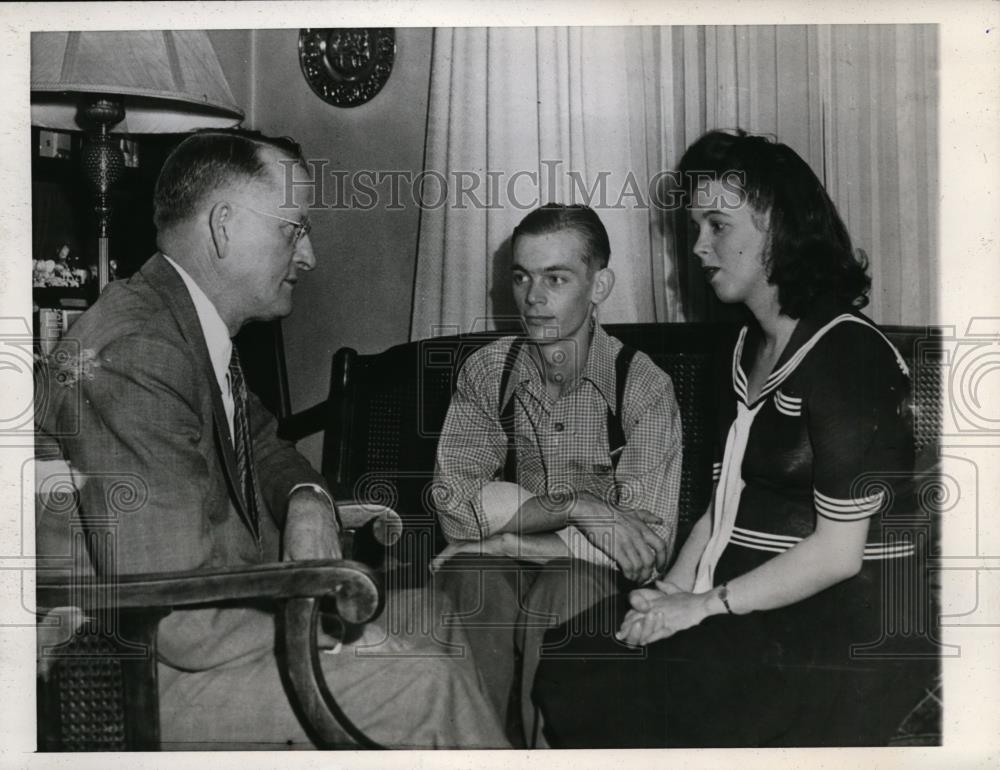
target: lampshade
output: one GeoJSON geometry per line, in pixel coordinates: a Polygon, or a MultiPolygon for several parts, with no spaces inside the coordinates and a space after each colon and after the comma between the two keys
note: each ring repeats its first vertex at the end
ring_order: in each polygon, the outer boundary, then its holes
{"type": "Polygon", "coordinates": [[[230,127],[239,123],[245,115],[234,99],[208,35],[203,31],[85,31],[81,32],[38,32],[31,35],[31,55],[32,125],[57,130],[80,130],[88,127],[79,121],[80,96],[108,95],[123,98],[124,120],[109,129],[117,133],[180,133],[202,128],[230,127]]]}
{"type": "Polygon", "coordinates": [[[201,128],[224,128],[240,123],[244,112],[236,105],[214,49],[205,31],[121,31],[99,32],[33,32],[31,42],[32,124],[41,128],[88,131],[80,161],[93,193],[98,239],[98,284],[101,291],[113,277],[109,246],[113,186],[123,173],[124,162],[120,144],[111,134],[182,133],[201,128]]]}

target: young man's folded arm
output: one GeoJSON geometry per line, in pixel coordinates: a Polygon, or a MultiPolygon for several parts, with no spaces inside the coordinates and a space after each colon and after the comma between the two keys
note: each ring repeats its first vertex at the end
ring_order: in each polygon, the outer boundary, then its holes
{"type": "MultiPolygon", "coordinates": [[[[609,524],[619,510],[642,511],[652,514],[659,520],[648,525],[650,529],[666,543],[668,553],[672,550],[677,524],[682,454],[681,418],[670,381],[664,376],[655,390],[638,393],[628,388],[622,424],[627,438],[615,475],[616,489],[609,490],[602,503],[609,524]]],[[[571,525],[558,533],[575,557],[598,563],[614,564],[610,556],[592,544],[578,528],[571,525]]]]}
{"type": "Polygon", "coordinates": [[[490,378],[476,366],[472,358],[459,374],[455,392],[450,404],[438,446],[433,497],[443,532],[450,542],[483,540],[498,534],[513,532],[552,531],[552,526],[541,527],[540,522],[551,515],[538,509],[532,493],[515,483],[497,480],[506,458],[507,436],[499,422],[495,378],[490,378]],[[519,512],[526,507],[525,525],[519,527],[519,512]]]}
{"type": "Polygon", "coordinates": [[[621,457],[616,475],[619,485],[618,505],[624,508],[648,511],[658,518],[659,522],[651,525],[651,529],[665,541],[672,551],[678,523],[678,509],[682,464],[682,426],[680,412],[670,380],[664,375],[662,387],[652,394],[648,394],[646,402],[634,417],[630,414],[632,426],[626,429],[628,440],[621,457]]]}

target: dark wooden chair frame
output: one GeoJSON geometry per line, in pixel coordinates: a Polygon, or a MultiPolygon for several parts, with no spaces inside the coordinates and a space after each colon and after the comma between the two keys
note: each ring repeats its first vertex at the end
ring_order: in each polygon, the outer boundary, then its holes
{"type": "Polygon", "coordinates": [[[155,633],[160,620],[174,609],[246,601],[275,603],[280,609],[284,661],[296,704],[312,737],[320,745],[343,745],[345,733],[364,748],[376,746],[345,717],[324,679],[317,647],[317,628],[322,600],[324,612],[334,613],[349,624],[363,624],[380,614],[384,598],[377,576],[365,565],[348,560],[283,563],[218,570],[124,576],[112,582],[74,582],[62,576],[40,574],[36,590],[39,608],[78,607],[88,616],[81,629],[63,644],[39,650],[53,662],[48,676],[39,680],[39,749],[43,751],[130,750],[157,750],[160,746],[155,633]]]}

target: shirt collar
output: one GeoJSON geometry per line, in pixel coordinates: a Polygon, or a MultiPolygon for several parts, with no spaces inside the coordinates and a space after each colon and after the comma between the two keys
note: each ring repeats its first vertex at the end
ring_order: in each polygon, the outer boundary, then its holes
{"type": "Polygon", "coordinates": [[[593,331],[587,361],[580,379],[590,381],[602,395],[609,407],[614,407],[616,394],[615,385],[615,352],[612,348],[612,339],[596,321],[593,325],[593,331]]]}
{"type": "MultiPolygon", "coordinates": [[[[592,327],[591,341],[585,366],[579,378],[567,392],[571,392],[577,388],[582,381],[586,380],[592,383],[604,399],[610,408],[614,409],[616,393],[615,384],[615,362],[616,352],[613,348],[612,338],[596,321],[592,327]]],[[[519,382],[534,382],[542,385],[542,374],[526,347],[519,353],[515,369],[519,382]]]]}
{"type": "Polygon", "coordinates": [[[195,308],[209,354],[210,360],[217,380],[221,383],[225,383],[232,352],[232,343],[228,328],[212,302],[189,274],[176,262],[167,255],[162,255],[177,272],[187,288],[195,308]]]}

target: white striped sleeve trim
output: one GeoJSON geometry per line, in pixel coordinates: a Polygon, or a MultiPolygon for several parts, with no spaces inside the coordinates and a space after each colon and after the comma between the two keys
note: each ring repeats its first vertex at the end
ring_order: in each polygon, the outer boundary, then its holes
{"type": "Polygon", "coordinates": [[[915,552],[915,545],[911,542],[899,542],[889,543],[879,542],[881,543],[866,544],[864,551],[864,559],[869,560],[894,558],[913,555],[915,552]]]}
{"type": "MultiPolygon", "coordinates": [[[[752,530],[738,527],[734,527],[730,542],[733,545],[760,551],[775,553],[786,552],[804,539],[800,537],[780,535],[752,530]]],[[[915,547],[912,542],[904,541],[889,542],[878,542],[866,544],[864,548],[863,559],[867,561],[906,557],[915,554],[915,547]]]]}
{"type": "Polygon", "coordinates": [[[720,478],[722,464],[720,460],[719,462],[714,462],[712,468],[712,478],[713,482],[717,482],[720,478]]]}
{"type": "Polygon", "coordinates": [[[775,392],[775,398],[774,400],[776,409],[781,413],[793,417],[801,416],[802,398],[785,395],[780,389],[775,392]]]}
{"type": "Polygon", "coordinates": [[[774,552],[784,552],[802,540],[800,537],[785,536],[734,527],[730,543],[758,550],[774,552]]]}
{"type": "Polygon", "coordinates": [[[850,521],[859,520],[870,517],[879,512],[884,499],[884,493],[880,491],[875,494],[866,497],[841,499],[828,496],[814,489],[814,500],[816,509],[819,514],[830,519],[844,521],[850,521]]]}

